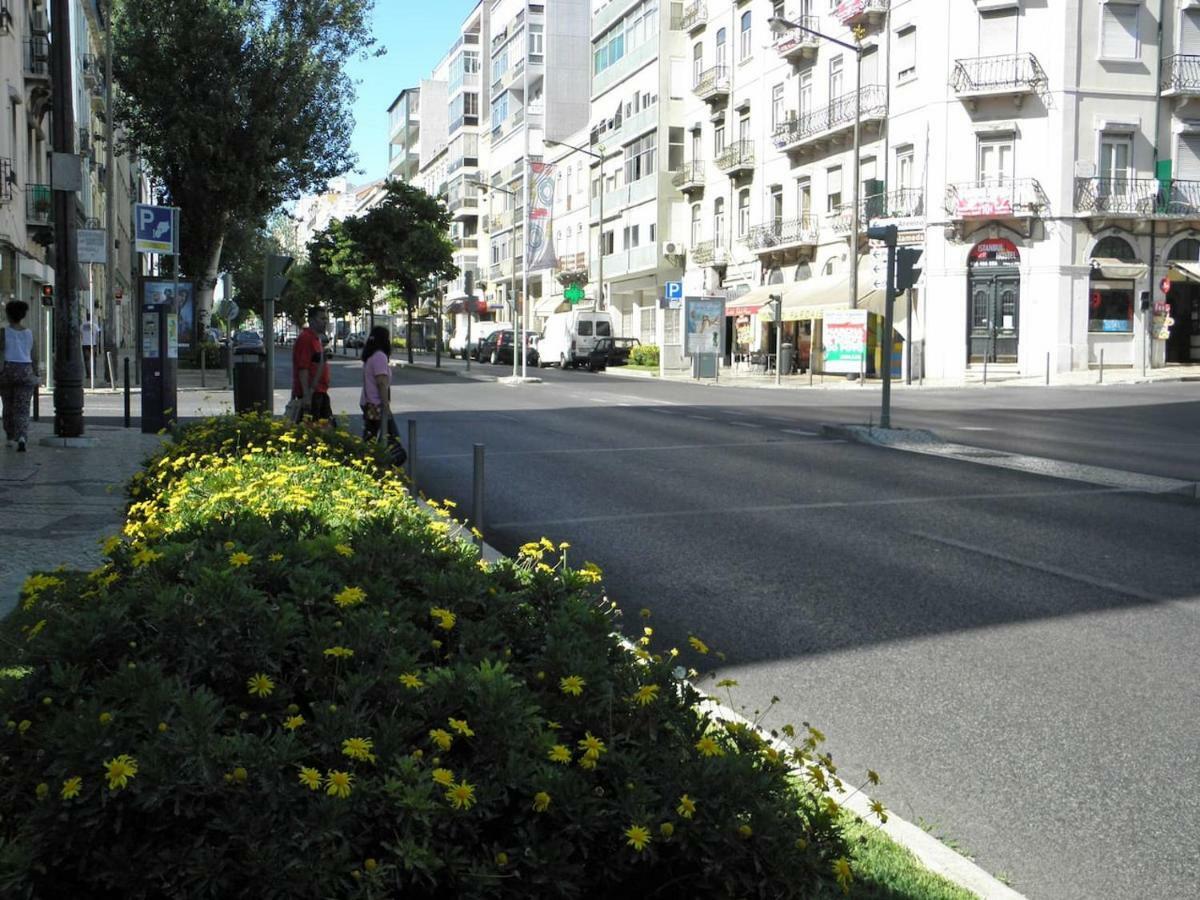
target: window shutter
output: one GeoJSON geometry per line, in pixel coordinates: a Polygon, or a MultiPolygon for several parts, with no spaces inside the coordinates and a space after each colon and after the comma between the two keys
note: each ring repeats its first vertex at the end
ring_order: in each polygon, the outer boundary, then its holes
{"type": "Polygon", "coordinates": [[[831,194],[840,193],[842,188],[842,174],[840,166],[827,170],[827,193],[831,194]]]}
{"type": "Polygon", "coordinates": [[[1017,52],[1017,35],[1018,9],[1005,9],[991,12],[980,12],[980,56],[990,56],[1009,55],[1017,52]]]}
{"type": "Polygon", "coordinates": [[[1174,177],[1183,180],[1200,180],[1200,133],[1184,133],[1179,135],[1178,156],[1174,177]]]}
{"type": "Polygon", "coordinates": [[[1102,8],[1102,35],[1101,56],[1110,59],[1135,59],[1138,55],[1138,24],[1139,6],[1121,3],[1106,3],[1102,8]]]}
{"type": "Polygon", "coordinates": [[[899,76],[905,76],[916,69],[916,27],[909,27],[899,32],[897,36],[896,52],[897,56],[897,71],[899,76]]]}
{"type": "Polygon", "coordinates": [[[1179,46],[1179,52],[1184,55],[1200,55],[1200,10],[1189,9],[1184,11],[1181,23],[1179,46]]]}

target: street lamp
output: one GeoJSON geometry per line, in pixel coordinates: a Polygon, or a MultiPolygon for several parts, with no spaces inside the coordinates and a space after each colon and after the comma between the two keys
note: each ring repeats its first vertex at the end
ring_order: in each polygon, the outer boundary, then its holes
{"type": "Polygon", "coordinates": [[[603,308],[605,304],[605,287],[603,273],[603,234],[604,212],[603,200],[604,196],[604,174],[603,167],[605,160],[603,144],[597,144],[597,152],[564,142],[547,139],[543,141],[546,147],[559,146],[564,146],[599,160],[600,177],[599,198],[598,258],[598,269],[599,297],[598,308],[603,308]]]}
{"type": "MultiPolygon", "coordinates": [[[[518,337],[520,341],[520,358],[525,358],[525,339],[523,330],[520,325],[516,299],[517,295],[516,280],[517,276],[516,269],[517,248],[516,241],[515,202],[514,205],[514,218],[511,238],[512,248],[511,260],[512,264],[512,270],[511,277],[514,341],[513,358],[513,378],[518,378],[518,337]]],[[[501,192],[515,199],[518,195],[515,191],[495,185],[489,185],[485,182],[479,182],[476,189],[485,194],[490,190],[501,192]]]]}
{"type": "MultiPolygon", "coordinates": [[[[792,30],[799,30],[816,36],[855,53],[856,61],[855,96],[855,115],[853,137],[854,148],[853,171],[851,241],[851,265],[849,281],[849,308],[856,308],[858,293],[858,249],[860,226],[860,163],[861,137],[860,133],[861,113],[861,77],[863,48],[861,43],[851,44],[781,16],[772,16],[767,21],[772,32],[778,36],[792,30]]],[[[798,107],[797,116],[802,112],[798,107]]]]}

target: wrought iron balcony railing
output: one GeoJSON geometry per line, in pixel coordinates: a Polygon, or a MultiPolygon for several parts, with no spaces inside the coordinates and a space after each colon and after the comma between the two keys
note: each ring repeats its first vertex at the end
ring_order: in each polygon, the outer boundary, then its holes
{"type": "Polygon", "coordinates": [[[0,157],[0,203],[12,201],[14,194],[13,190],[15,179],[13,172],[13,163],[12,159],[0,157]]]}
{"type": "Polygon", "coordinates": [[[11,11],[11,0],[0,0],[0,34],[8,34],[12,28],[13,22],[13,15],[11,11]]]}
{"type": "Polygon", "coordinates": [[[45,37],[33,37],[26,40],[24,45],[25,51],[25,75],[49,78],[49,40],[45,37]]]}
{"type": "Polygon", "coordinates": [[[754,142],[747,140],[739,140],[728,145],[717,157],[715,162],[718,168],[727,174],[731,174],[748,169],[753,169],[755,161],[754,142]]]}
{"type": "Polygon", "coordinates": [[[710,240],[696,243],[691,252],[692,261],[697,265],[701,266],[724,265],[727,260],[727,252],[724,246],[718,245],[716,241],[710,240]]]}
{"type": "Polygon", "coordinates": [[[26,223],[40,225],[48,225],[52,221],[53,215],[51,186],[42,184],[29,184],[26,189],[26,223]]]}
{"type": "Polygon", "coordinates": [[[1023,53],[960,59],[955,60],[951,86],[959,96],[967,97],[974,96],[1033,93],[1047,83],[1047,77],[1036,57],[1030,53],[1023,53]]]}
{"type": "Polygon", "coordinates": [[[1033,178],[1012,179],[985,179],[946,185],[946,211],[953,219],[980,218],[1003,218],[1037,216],[1048,208],[1048,199],[1039,182],[1033,178]]]}
{"type": "Polygon", "coordinates": [[[727,66],[714,66],[700,73],[695,82],[693,89],[694,93],[699,97],[706,100],[721,95],[727,95],[730,87],[728,70],[727,66]]]}
{"type": "Polygon", "coordinates": [[[1173,218],[1200,218],[1200,181],[1186,180],[1173,180],[1165,182],[1150,178],[1094,177],[1076,179],[1074,208],[1077,213],[1121,217],[1139,218],[1147,216],[1173,218]]]}
{"type": "MultiPolygon", "coordinates": [[[[819,45],[820,39],[817,35],[799,28],[793,28],[780,34],[774,39],[772,46],[779,55],[785,59],[790,60],[813,53],[819,45]]],[[[788,16],[790,20],[813,30],[818,30],[819,22],[818,18],[814,16],[804,16],[800,17],[788,16]]]]}
{"type": "Polygon", "coordinates": [[[690,32],[704,26],[707,20],[707,8],[705,3],[700,2],[696,2],[687,7],[683,12],[679,22],[679,30],[690,32]]]}
{"type": "Polygon", "coordinates": [[[816,221],[812,216],[806,215],[793,219],[776,219],[764,224],[752,226],[744,240],[750,249],[760,252],[769,252],[799,246],[812,246],[818,242],[818,229],[816,221]]]}
{"type": "Polygon", "coordinates": [[[681,190],[685,191],[703,186],[705,174],[704,163],[700,162],[684,163],[681,168],[673,172],[671,180],[673,185],[681,190]]]}
{"type": "MultiPolygon", "coordinates": [[[[860,224],[864,227],[872,220],[884,218],[921,218],[925,216],[924,193],[921,188],[905,189],[871,195],[861,198],[859,202],[860,224]]],[[[836,207],[829,215],[829,225],[834,232],[848,232],[853,226],[853,203],[847,203],[836,207]]]]}
{"type": "MultiPolygon", "coordinates": [[[[774,129],[772,136],[776,148],[782,150],[799,149],[809,142],[843,129],[853,127],[856,117],[856,96],[853,91],[837,98],[827,106],[799,116],[789,113],[788,118],[774,129]]],[[[860,89],[861,99],[862,121],[877,120],[886,117],[887,107],[886,89],[880,85],[868,85],[860,89]]]]}
{"type": "Polygon", "coordinates": [[[1162,64],[1162,90],[1165,95],[1189,95],[1200,94],[1200,55],[1178,54],[1164,58],[1162,64]]]}
{"type": "Polygon", "coordinates": [[[888,0],[840,0],[833,13],[835,17],[844,25],[849,27],[863,22],[873,16],[881,16],[887,12],[889,5],[888,0]]]}

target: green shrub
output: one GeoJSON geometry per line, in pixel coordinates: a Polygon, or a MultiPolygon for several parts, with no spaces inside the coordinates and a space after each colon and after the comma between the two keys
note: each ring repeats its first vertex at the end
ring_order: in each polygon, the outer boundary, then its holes
{"type": "Polygon", "coordinates": [[[629,360],[631,364],[647,366],[658,366],[660,358],[659,355],[659,346],[652,344],[642,344],[634,346],[631,350],[629,360]]]}
{"type": "Polygon", "coordinates": [[[191,369],[199,369],[201,354],[203,353],[205,367],[210,370],[220,369],[222,364],[221,349],[220,345],[212,342],[204,342],[199,345],[193,345],[186,353],[181,354],[180,361],[181,367],[191,369]]]}
{"type": "Polygon", "coordinates": [[[470,546],[452,538],[449,509],[424,514],[375,451],[343,433],[287,426],[259,417],[226,417],[185,429],[132,483],[126,531],[105,543],[106,563],[89,574],[61,571],[31,577],[14,612],[0,626],[0,760],[0,894],[6,897],[410,897],[801,897],[831,887],[848,854],[835,805],[794,782],[790,761],[810,766],[814,780],[835,777],[813,730],[789,762],[746,728],[720,725],[701,713],[674,650],[656,648],[649,624],[632,653],[612,635],[613,606],[602,595],[596,566],[568,567],[566,544],[528,543],[517,560],[483,565],[470,546]]]}

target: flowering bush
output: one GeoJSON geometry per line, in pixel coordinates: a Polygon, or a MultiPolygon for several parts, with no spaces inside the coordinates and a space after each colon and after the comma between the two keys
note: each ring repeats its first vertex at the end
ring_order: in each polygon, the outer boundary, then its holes
{"type": "Polygon", "coordinates": [[[818,731],[802,735],[790,761],[745,727],[720,725],[702,714],[673,650],[656,648],[649,623],[632,652],[611,635],[612,605],[601,597],[596,566],[568,567],[566,544],[529,543],[516,561],[483,565],[470,546],[451,538],[449,503],[425,515],[375,452],[348,435],[229,417],[186,429],[133,480],[127,526],[105,544],[106,562],[92,573],[47,572],[28,579],[15,612],[0,627],[0,764],[0,894],[6,897],[612,897],[808,897],[851,877],[836,805],[809,787],[834,778],[832,761],[817,752],[818,731]]]}
{"type": "Polygon", "coordinates": [[[659,355],[660,351],[658,345],[652,344],[642,344],[632,347],[630,353],[629,362],[634,365],[655,366],[659,365],[659,355]]]}

